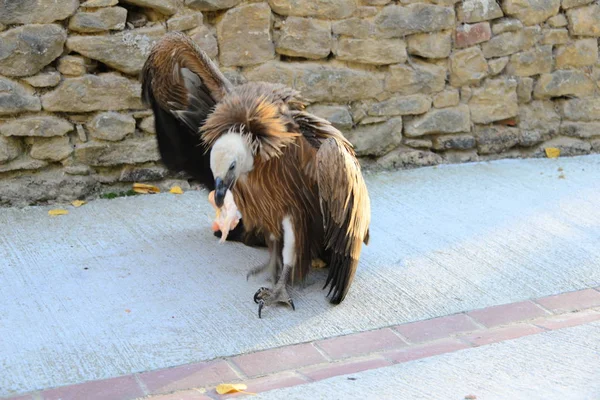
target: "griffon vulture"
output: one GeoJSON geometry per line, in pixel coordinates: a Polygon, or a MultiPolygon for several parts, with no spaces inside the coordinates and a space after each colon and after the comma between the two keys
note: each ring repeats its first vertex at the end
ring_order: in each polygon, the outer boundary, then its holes
{"type": "MultiPolygon", "coordinates": [[[[143,101],[152,108],[155,119],[155,127],[158,146],[162,161],[167,168],[173,172],[185,172],[210,191],[214,190],[214,179],[210,166],[210,156],[197,131],[216,103],[231,89],[231,85],[219,71],[209,66],[210,59],[204,54],[196,50],[185,35],[178,33],[169,33],[156,43],[145,63],[141,75],[143,101]],[[210,77],[206,82],[212,92],[202,88],[192,97],[184,85],[183,76],[191,73],[210,77]],[[193,68],[203,68],[201,72],[193,68]],[[187,109],[193,109],[193,113],[189,113],[187,109]],[[198,95],[200,100],[195,100],[198,95]]],[[[235,229],[230,232],[226,239],[230,241],[240,241],[250,246],[266,246],[264,237],[254,232],[246,232],[241,219],[235,229]]],[[[220,236],[221,232],[217,229],[216,236],[220,236]]]]}
{"type": "MultiPolygon", "coordinates": [[[[265,236],[270,255],[268,263],[249,270],[247,277],[268,269],[272,277],[273,288],[261,287],[254,296],[260,318],[262,308],[279,302],[289,304],[295,309],[293,301],[288,293],[288,285],[305,279],[313,259],[320,258],[330,267],[324,288],[329,288],[330,303],[338,304],[345,298],[355,275],[363,243],[369,244],[370,204],[368,192],[351,143],[326,120],[306,112],[298,92],[283,85],[257,82],[233,86],[199,48],[183,34],[171,34],[157,45],[151,57],[166,56],[172,72],[167,81],[157,85],[175,110],[172,115],[190,129],[182,133],[189,144],[196,130],[204,147],[189,155],[200,157],[200,151],[208,151],[210,168],[214,177],[215,203],[220,208],[229,189],[232,193],[246,230],[265,236]]],[[[201,162],[190,158],[189,163],[201,162]]]]}

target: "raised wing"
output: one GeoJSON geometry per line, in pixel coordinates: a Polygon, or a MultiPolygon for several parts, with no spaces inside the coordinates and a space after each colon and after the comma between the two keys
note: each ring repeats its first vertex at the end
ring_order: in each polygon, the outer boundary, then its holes
{"type": "Polygon", "coordinates": [[[232,85],[220,72],[205,53],[185,34],[177,32],[170,32],[154,45],[142,71],[142,97],[145,103],[152,107],[155,117],[155,126],[162,159],[168,168],[178,171],[184,170],[209,185],[212,178],[207,157],[203,157],[204,149],[201,145],[199,129],[216,104],[228,93],[232,91],[232,85]]]}
{"type": "Polygon", "coordinates": [[[363,242],[368,245],[369,237],[370,213],[370,201],[366,185],[361,173],[360,166],[348,141],[340,140],[336,137],[331,137],[322,141],[316,156],[317,164],[316,168],[321,208],[324,220],[325,238],[326,249],[331,250],[331,258],[329,262],[329,273],[324,288],[330,285],[329,295],[331,303],[338,304],[344,299],[353,280],[358,264],[363,242]]]}

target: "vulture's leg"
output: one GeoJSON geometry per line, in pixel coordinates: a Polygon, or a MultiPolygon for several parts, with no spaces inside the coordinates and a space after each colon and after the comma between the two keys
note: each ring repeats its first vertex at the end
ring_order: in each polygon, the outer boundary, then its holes
{"type": "Polygon", "coordinates": [[[281,256],[280,258],[281,245],[280,241],[275,240],[272,234],[268,239],[267,243],[269,250],[269,260],[265,263],[252,268],[247,274],[247,280],[252,276],[254,276],[268,269],[271,274],[271,282],[273,283],[277,282],[278,270],[281,266],[281,256]]]}
{"type": "Polygon", "coordinates": [[[289,304],[295,311],[295,305],[287,290],[287,286],[290,275],[293,270],[296,258],[296,242],[291,219],[286,216],[283,221],[283,243],[282,256],[283,268],[273,288],[262,287],[254,294],[254,301],[259,304],[258,311],[258,315],[261,319],[261,312],[264,306],[268,306],[279,302],[289,304]]]}

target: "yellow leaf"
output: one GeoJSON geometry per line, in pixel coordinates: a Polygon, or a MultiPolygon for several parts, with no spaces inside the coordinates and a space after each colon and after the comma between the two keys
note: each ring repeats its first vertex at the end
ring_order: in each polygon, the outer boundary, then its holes
{"type": "Polygon", "coordinates": [[[64,215],[68,214],[68,211],[63,209],[52,209],[54,210],[49,210],[48,213],[49,215],[54,216],[60,215],[64,215]]]}
{"type": "Polygon", "coordinates": [[[255,393],[245,392],[245,389],[247,389],[247,385],[243,384],[221,384],[216,387],[217,394],[225,394],[235,392],[241,392],[249,394],[253,394],[255,393]]]}
{"type": "Polygon", "coordinates": [[[71,203],[74,207],[79,207],[83,205],[84,204],[86,204],[86,202],[81,200],[76,200],[71,203]]]}
{"type": "Polygon", "coordinates": [[[177,186],[175,186],[170,189],[170,193],[175,194],[183,194],[181,187],[177,186]]]}
{"type": "Polygon", "coordinates": [[[160,189],[157,187],[152,185],[140,183],[135,183],[134,182],[133,187],[134,192],[143,194],[152,193],[160,193],[160,189]]]}
{"type": "Polygon", "coordinates": [[[559,157],[560,153],[560,149],[556,148],[548,147],[550,148],[545,148],[545,152],[548,158],[555,158],[559,157]]]}

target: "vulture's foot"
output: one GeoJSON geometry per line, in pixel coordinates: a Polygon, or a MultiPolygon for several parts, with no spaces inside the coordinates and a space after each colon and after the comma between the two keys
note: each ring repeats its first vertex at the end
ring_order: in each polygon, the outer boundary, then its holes
{"type": "Polygon", "coordinates": [[[284,303],[290,305],[294,311],[295,307],[293,300],[289,295],[284,284],[276,287],[274,289],[270,289],[265,287],[261,287],[254,295],[254,302],[258,304],[258,315],[261,319],[261,314],[263,307],[271,305],[277,303],[284,303]]]}
{"type": "Polygon", "coordinates": [[[246,276],[247,280],[249,280],[249,278],[259,274],[263,272],[268,268],[269,268],[271,264],[272,263],[268,262],[254,267],[249,270],[246,276]]]}

